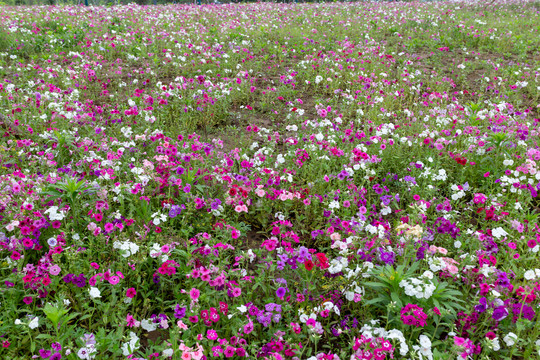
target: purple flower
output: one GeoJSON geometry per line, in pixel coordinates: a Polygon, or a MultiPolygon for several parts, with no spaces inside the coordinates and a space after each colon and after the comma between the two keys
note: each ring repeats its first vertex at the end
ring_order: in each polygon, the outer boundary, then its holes
{"type": "Polygon", "coordinates": [[[533,308],[526,304],[517,303],[512,306],[513,313],[517,316],[521,314],[523,318],[531,321],[533,320],[535,315],[535,310],[534,312],[533,308]]]}
{"type": "Polygon", "coordinates": [[[403,180],[407,182],[410,182],[415,185],[417,184],[415,178],[411,176],[408,175],[404,177],[403,180]]]}
{"type": "Polygon", "coordinates": [[[507,317],[509,312],[508,311],[505,306],[500,306],[496,308],[495,309],[493,313],[492,318],[497,321],[500,321],[507,317]]]}
{"type": "Polygon", "coordinates": [[[279,287],[276,291],[276,296],[280,298],[284,297],[286,293],[287,289],[283,287],[279,287]]]}
{"type": "Polygon", "coordinates": [[[386,264],[393,264],[395,260],[395,254],[392,252],[385,252],[381,251],[380,255],[381,261],[385,263],[386,264]]]}
{"type": "Polygon", "coordinates": [[[178,319],[181,319],[185,317],[186,313],[186,307],[184,307],[180,308],[180,305],[176,305],[175,311],[174,313],[174,317],[178,319]]]}
{"type": "Polygon", "coordinates": [[[480,305],[476,305],[475,307],[475,311],[482,313],[486,311],[488,306],[487,303],[487,299],[484,297],[483,297],[479,299],[480,305]]]}
{"type": "Polygon", "coordinates": [[[41,349],[40,348],[39,353],[41,357],[41,358],[46,359],[50,357],[51,353],[51,351],[49,350],[41,349]]]}
{"type": "Polygon", "coordinates": [[[86,344],[86,346],[93,345],[95,345],[96,344],[95,335],[91,333],[92,334],[84,334],[81,338],[86,344]]]}
{"type": "Polygon", "coordinates": [[[52,355],[49,360],[61,360],[62,358],[61,354],[60,353],[56,353],[52,355]]]}
{"type": "Polygon", "coordinates": [[[211,209],[216,210],[218,209],[221,204],[221,200],[219,199],[215,199],[211,204],[211,209]]]}

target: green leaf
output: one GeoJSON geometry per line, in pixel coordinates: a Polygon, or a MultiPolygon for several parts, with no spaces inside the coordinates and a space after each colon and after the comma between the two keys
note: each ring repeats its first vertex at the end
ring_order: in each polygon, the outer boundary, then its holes
{"type": "Polygon", "coordinates": [[[402,308],[403,306],[403,304],[399,297],[397,293],[393,292],[392,291],[391,296],[392,300],[396,303],[399,308],[402,308]]]}
{"type": "Polygon", "coordinates": [[[364,286],[375,288],[378,288],[383,289],[387,288],[389,287],[385,285],[380,283],[372,282],[367,282],[363,284],[365,285],[364,286]]]}
{"type": "Polygon", "coordinates": [[[384,304],[380,304],[388,299],[384,299],[383,297],[379,296],[379,297],[363,302],[368,305],[373,305],[378,304],[382,305],[384,304]]]}

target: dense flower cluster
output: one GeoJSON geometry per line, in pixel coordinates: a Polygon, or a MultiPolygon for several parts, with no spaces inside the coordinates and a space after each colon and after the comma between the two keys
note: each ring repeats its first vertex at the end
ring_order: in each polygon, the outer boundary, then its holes
{"type": "Polygon", "coordinates": [[[426,324],[426,320],[428,319],[428,315],[424,312],[422,308],[414,304],[408,304],[400,310],[401,320],[405,325],[409,325],[417,327],[424,327],[426,324]]]}
{"type": "Polygon", "coordinates": [[[539,203],[540,65],[534,51],[538,46],[538,4],[528,0],[496,0],[488,6],[475,0],[447,2],[273,3],[138,6],[0,6],[0,334],[0,358],[73,359],[182,359],[241,358],[273,360],[407,359],[449,357],[506,359],[539,357],[540,247],[539,203]]]}

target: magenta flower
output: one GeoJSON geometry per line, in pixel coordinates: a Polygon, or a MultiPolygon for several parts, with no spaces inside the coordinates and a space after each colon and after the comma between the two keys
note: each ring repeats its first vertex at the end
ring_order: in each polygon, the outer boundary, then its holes
{"type": "Polygon", "coordinates": [[[23,302],[28,305],[32,303],[33,299],[31,296],[28,296],[23,298],[23,302]]]}
{"type": "Polygon", "coordinates": [[[224,353],[227,358],[230,358],[234,356],[235,352],[235,348],[234,348],[230,346],[229,346],[225,349],[224,353]]]}
{"type": "Polygon", "coordinates": [[[113,231],[114,227],[115,226],[111,223],[106,223],[104,227],[105,231],[108,233],[113,231]]]}
{"type": "Polygon", "coordinates": [[[137,293],[135,289],[135,288],[131,287],[133,288],[128,288],[126,291],[126,297],[131,298],[135,297],[137,293]]]}
{"type": "Polygon", "coordinates": [[[198,289],[194,288],[193,287],[190,291],[190,296],[193,301],[197,301],[200,295],[200,291],[198,289]]]}

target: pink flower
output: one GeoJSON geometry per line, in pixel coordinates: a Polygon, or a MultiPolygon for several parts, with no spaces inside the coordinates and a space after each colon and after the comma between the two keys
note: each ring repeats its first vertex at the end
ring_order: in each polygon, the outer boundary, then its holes
{"type": "Polygon", "coordinates": [[[49,268],[49,274],[53,275],[54,276],[58,275],[60,273],[61,269],[58,265],[55,264],[49,268]]]}
{"type": "Polygon", "coordinates": [[[484,204],[487,199],[487,197],[482,193],[478,193],[474,194],[473,200],[475,204],[484,204]]]}
{"type": "Polygon", "coordinates": [[[25,226],[24,226],[20,228],[20,231],[22,235],[27,235],[31,233],[31,231],[29,227],[25,226]]]}
{"type": "Polygon", "coordinates": [[[119,277],[115,275],[110,277],[109,282],[110,284],[114,285],[118,284],[120,279],[119,278],[119,277]]]}
{"type": "Polygon", "coordinates": [[[454,344],[457,346],[461,346],[465,343],[465,339],[460,337],[455,336],[454,339],[454,344]]]}
{"type": "Polygon", "coordinates": [[[25,247],[27,248],[31,248],[34,244],[32,240],[28,238],[24,238],[22,242],[25,247]]]}
{"type": "Polygon", "coordinates": [[[104,227],[105,231],[108,233],[112,231],[113,231],[114,227],[115,226],[111,223],[106,223],[104,227]]]}
{"type": "Polygon", "coordinates": [[[126,318],[127,326],[130,327],[138,327],[140,326],[140,322],[134,319],[134,318],[129,312],[126,318]]]}
{"type": "Polygon", "coordinates": [[[190,291],[190,296],[193,301],[197,301],[200,295],[200,291],[198,289],[194,288],[193,287],[190,291]]]}
{"type": "Polygon", "coordinates": [[[235,288],[233,288],[232,293],[233,297],[239,297],[241,294],[242,293],[241,288],[237,287],[235,288]]]}
{"type": "Polygon", "coordinates": [[[133,288],[128,288],[126,291],[126,297],[131,298],[135,297],[137,293],[135,289],[135,288],[131,287],[133,288]]]}
{"type": "Polygon", "coordinates": [[[191,355],[193,360],[199,360],[203,357],[203,353],[202,350],[197,350],[191,353],[191,355]]]}
{"type": "Polygon", "coordinates": [[[180,320],[177,323],[177,325],[179,328],[183,330],[187,330],[188,328],[189,327],[180,320]]]}
{"type": "Polygon", "coordinates": [[[235,348],[234,348],[230,346],[229,346],[225,349],[224,353],[227,358],[230,358],[234,356],[235,352],[235,348]]]}

